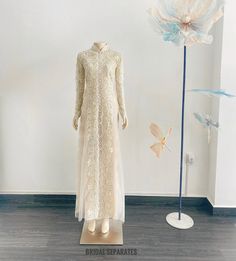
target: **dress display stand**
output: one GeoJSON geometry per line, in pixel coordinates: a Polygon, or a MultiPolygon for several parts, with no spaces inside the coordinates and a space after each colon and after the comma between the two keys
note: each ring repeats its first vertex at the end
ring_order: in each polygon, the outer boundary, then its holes
{"type": "Polygon", "coordinates": [[[100,227],[101,229],[101,220],[97,220],[96,223],[96,229],[93,233],[88,230],[88,222],[84,222],[80,240],[80,244],[86,244],[107,245],[123,245],[123,235],[122,222],[117,220],[112,220],[111,218],[110,223],[110,225],[109,232],[105,234],[102,233],[100,227]]]}

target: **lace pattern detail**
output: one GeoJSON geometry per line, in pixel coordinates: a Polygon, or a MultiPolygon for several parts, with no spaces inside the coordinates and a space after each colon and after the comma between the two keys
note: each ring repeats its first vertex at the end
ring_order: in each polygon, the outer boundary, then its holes
{"type": "Polygon", "coordinates": [[[83,68],[81,56],[79,53],[77,57],[76,68],[76,98],[75,115],[77,119],[81,116],[81,108],[83,100],[83,96],[85,85],[85,77],[84,66],[83,68]]]}
{"type": "Polygon", "coordinates": [[[123,87],[123,63],[121,55],[107,47],[100,51],[94,47],[78,54],[76,66],[76,93],[75,116],[80,118],[78,153],[78,168],[75,215],[80,221],[83,218],[87,220],[92,219],[111,218],[120,220],[124,222],[124,189],[119,140],[117,116],[119,112],[123,120],[126,115],[123,87]]]}

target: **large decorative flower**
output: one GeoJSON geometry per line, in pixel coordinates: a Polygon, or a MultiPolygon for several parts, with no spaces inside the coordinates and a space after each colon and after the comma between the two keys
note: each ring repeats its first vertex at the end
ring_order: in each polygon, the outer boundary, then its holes
{"type": "Polygon", "coordinates": [[[223,10],[224,0],[157,0],[157,7],[150,8],[148,11],[155,30],[162,34],[164,41],[168,41],[172,42],[177,45],[181,45],[190,46],[197,43],[201,43],[210,44],[213,39],[212,35],[208,34],[213,25],[223,14],[223,10]]]}

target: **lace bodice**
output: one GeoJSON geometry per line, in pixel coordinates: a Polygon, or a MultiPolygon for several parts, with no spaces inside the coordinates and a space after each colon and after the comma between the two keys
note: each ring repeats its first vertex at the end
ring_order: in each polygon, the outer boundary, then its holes
{"type": "MultiPolygon", "coordinates": [[[[115,80],[117,100],[118,104],[119,112],[123,121],[127,117],[126,112],[124,99],[123,82],[123,59],[120,53],[115,51],[111,50],[107,44],[101,50],[94,44],[90,49],[82,52],[77,55],[76,70],[76,92],[75,113],[75,117],[78,118],[81,116],[81,108],[83,103],[85,86],[86,86],[86,81],[90,81],[90,85],[95,86],[97,82],[102,83],[106,82],[110,80],[115,80]],[[99,80],[95,75],[100,75],[99,80]]],[[[113,83],[111,82],[108,84],[113,85],[113,83]]]]}

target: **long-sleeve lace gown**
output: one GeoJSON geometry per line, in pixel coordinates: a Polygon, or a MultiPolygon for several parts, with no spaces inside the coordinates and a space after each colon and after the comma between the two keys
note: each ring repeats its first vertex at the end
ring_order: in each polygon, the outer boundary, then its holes
{"type": "Polygon", "coordinates": [[[118,128],[119,120],[119,114],[124,122],[126,115],[123,87],[123,65],[122,56],[118,52],[111,50],[107,44],[100,50],[94,43],[91,48],[85,51],[78,53],[76,67],[76,94],[75,117],[80,118],[79,125],[78,150],[78,169],[76,186],[76,198],[75,215],[80,222],[83,218],[86,220],[110,218],[125,222],[124,188],[123,173],[121,163],[121,159],[118,128]]]}

